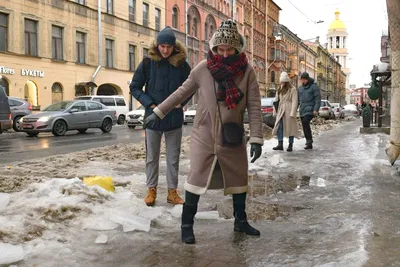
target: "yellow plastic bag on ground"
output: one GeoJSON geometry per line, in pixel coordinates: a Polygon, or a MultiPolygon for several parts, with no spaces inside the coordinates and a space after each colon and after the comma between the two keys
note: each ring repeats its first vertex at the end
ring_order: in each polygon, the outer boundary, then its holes
{"type": "Polygon", "coordinates": [[[113,192],[115,191],[115,188],[111,176],[101,177],[103,176],[92,176],[90,177],[84,177],[83,179],[83,183],[89,186],[92,186],[97,185],[103,188],[108,191],[113,192]]]}

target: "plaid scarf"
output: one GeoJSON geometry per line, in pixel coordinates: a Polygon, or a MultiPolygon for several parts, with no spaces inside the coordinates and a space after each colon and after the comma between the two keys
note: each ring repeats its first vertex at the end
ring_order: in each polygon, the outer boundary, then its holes
{"type": "Polygon", "coordinates": [[[227,109],[233,109],[240,102],[244,95],[242,91],[238,88],[234,81],[235,78],[243,75],[247,67],[248,62],[245,53],[235,55],[225,58],[221,56],[213,54],[210,50],[207,57],[207,66],[211,74],[218,84],[217,95],[217,101],[225,101],[227,109]]]}

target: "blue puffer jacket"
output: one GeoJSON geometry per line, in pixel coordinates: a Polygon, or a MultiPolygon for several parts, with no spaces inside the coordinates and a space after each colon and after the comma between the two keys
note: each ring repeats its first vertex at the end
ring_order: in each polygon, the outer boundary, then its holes
{"type": "Polygon", "coordinates": [[[301,117],[308,115],[313,115],[313,111],[319,111],[319,110],[321,103],[321,99],[320,90],[317,85],[317,84],[314,83],[314,79],[310,78],[307,84],[305,85],[300,86],[298,91],[299,97],[299,112],[301,117]]]}
{"type": "MultiPolygon", "coordinates": [[[[145,118],[154,111],[149,107],[153,104],[157,105],[161,103],[176,90],[180,87],[190,74],[191,69],[186,60],[186,51],[183,45],[178,41],[176,41],[176,50],[179,52],[175,52],[167,59],[163,59],[159,54],[157,46],[154,43],[150,50],[149,55],[151,60],[150,63],[150,71],[147,85],[146,82],[146,72],[142,60],[135,72],[132,80],[130,84],[130,89],[131,95],[145,107],[145,118]],[[142,88],[146,84],[146,88],[144,92],[142,88]]],[[[163,131],[170,131],[182,127],[184,121],[183,110],[182,108],[176,108],[167,115],[163,120],[159,120],[153,127],[148,129],[163,131]]],[[[191,99],[189,98],[181,105],[184,106],[191,99]]]]}

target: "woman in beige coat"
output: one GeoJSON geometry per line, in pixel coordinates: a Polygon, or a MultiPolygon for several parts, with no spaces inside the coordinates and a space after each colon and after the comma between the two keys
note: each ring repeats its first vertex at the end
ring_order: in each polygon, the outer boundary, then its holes
{"type": "Polygon", "coordinates": [[[280,77],[280,81],[281,85],[277,93],[277,100],[279,100],[278,110],[274,112],[276,112],[276,119],[275,126],[273,130],[273,134],[278,136],[278,146],[274,147],[273,150],[283,150],[283,137],[289,137],[289,145],[287,151],[291,152],[293,149],[294,138],[298,136],[298,126],[296,116],[298,105],[298,94],[296,88],[291,84],[291,80],[286,72],[282,72],[280,77]]]}
{"type": "Polygon", "coordinates": [[[251,235],[260,235],[260,232],[249,225],[245,210],[245,201],[248,188],[248,158],[244,138],[238,138],[237,146],[228,146],[223,141],[223,130],[228,134],[232,133],[226,126],[222,127],[220,123],[234,123],[243,129],[243,117],[246,107],[249,114],[251,153],[252,163],[261,156],[263,142],[261,110],[259,87],[255,73],[244,52],[245,48],[245,39],[239,33],[235,22],[228,20],[223,22],[210,41],[210,50],[206,60],[201,61],[191,72],[187,80],[168,98],[154,109],[154,113],[145,119],[144,125],[150,125],[160,119],[164,118],[177,104],[181,103],[197,90],[198,100],[195,119],[191,135],[191,141],[190,158],[191,162],[189,175],[185,184],[185,202],[182,215],[182,240],[186,243],[195,243],[193,228],[194,219],[200,195],[205,194],[207,189],[224,189],[224,195],[233,194],[234,218],[235,216],[234,230],[251,235]]]}

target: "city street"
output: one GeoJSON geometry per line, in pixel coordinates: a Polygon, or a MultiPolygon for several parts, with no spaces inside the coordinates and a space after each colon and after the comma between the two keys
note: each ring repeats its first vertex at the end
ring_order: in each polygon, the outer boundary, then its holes
{"type": "MultiPolygon", "coordinates": [[[[88,149],[116,144],[139,143],[144,140],[144,131],[140,127],[134,130],[130,129],[125,125],[121,126],[114,126],[110,133],[102,133],[102,131],[97,129],[90,129],[84,134],[80,134],[76,131],[67,132],[65,136],[56,137],[49,133],[42,133],[37,137],[29,137],[24,133],[17,133],[13,132],[0,134],[0,164],[4,164],[24,160],[69,153],[88,149]]],[[[184,126],[184,136],[190,135],[191,125],[184,126]]]]}

